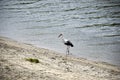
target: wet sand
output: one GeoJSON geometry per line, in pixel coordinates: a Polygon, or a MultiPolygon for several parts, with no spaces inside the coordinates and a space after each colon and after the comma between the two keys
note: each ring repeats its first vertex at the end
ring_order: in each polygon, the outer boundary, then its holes
{"type": "Polygon", "coordinates": [[[72,56],[68,56],[66,60],[66,58],[65,55],[59,53],[54,51],[42,48],[40,48],[33,46],[34,45],[18,42],[13,40],[5,37],[0,37],[0,80],[120,80],[120,67],[106,63],[102,62],[98,62],[92,61],[82,58],[76,58],[72,56]],[[28,61],[24,60],[27,58],[34,58],[39,60],[39,63],[32,63],[28,61]]]}

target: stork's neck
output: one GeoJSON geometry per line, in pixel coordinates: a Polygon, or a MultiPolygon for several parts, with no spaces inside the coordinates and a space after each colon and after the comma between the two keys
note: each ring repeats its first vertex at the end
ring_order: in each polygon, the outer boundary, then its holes
{"type": "Polygon", "coordinates": [[[63,40],[64,40],[64,37],[63,36],[59,37],[63,40]]]}
{"type": "Polygon", "coordinates": [[[65,43],[65,39],[66,40],[62,35],[61,38],[63,42],[64,43],[65,43]]]}

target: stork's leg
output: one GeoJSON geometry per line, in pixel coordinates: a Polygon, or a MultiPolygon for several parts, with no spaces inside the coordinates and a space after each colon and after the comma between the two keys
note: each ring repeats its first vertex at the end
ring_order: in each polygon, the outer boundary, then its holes
{"type": "Polygon", "coordinates": [[[67,46],[66,51],[66,61],[67,59],[67,55],[69,55],[69,50],[70,46],[67,46]]]}
{"type": "Polygon", "coordinates": [[[68,53],[68,47],[67,45],[66,52],[66,57],[68,53]]]}
{"type": "Polygon", "coordinates": [[[70,47],[68,45],[68,56],[70,51],[69,50],[70,47]]]}
{"type": "Polygon", "coordinates": [[[68,56],[69,54],[70,50],[69,52],[70,46],[67,46],[67,52],[68,56]]]}
{"type": "Polygon", "coordinates": [[[68,52],[68,47],[66,47],[66,57],[68,52]]]}

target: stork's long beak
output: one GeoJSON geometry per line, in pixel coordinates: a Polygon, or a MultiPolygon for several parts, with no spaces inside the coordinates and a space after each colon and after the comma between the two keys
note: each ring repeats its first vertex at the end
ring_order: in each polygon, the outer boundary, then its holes
{"type": "Polygon", "coordinates": [[[62,36],[62,35],[61,33],[58,37],[58,38],[62,36]]]}

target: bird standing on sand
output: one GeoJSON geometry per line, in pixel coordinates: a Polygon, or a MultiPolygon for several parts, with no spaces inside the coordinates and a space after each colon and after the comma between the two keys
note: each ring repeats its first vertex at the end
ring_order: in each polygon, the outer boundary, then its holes
{"type": "Polygon", "coordinates": [[[71,41],[68,40],[63,37],[63,34],[61,34],[57,37],[60,38],[61,38],[64,44],[67,45],[66,53],[66,57],[68,53],[69,56],[70,50],[69,52],[70,47],[74,47],[74,46],[71,41]]]}

